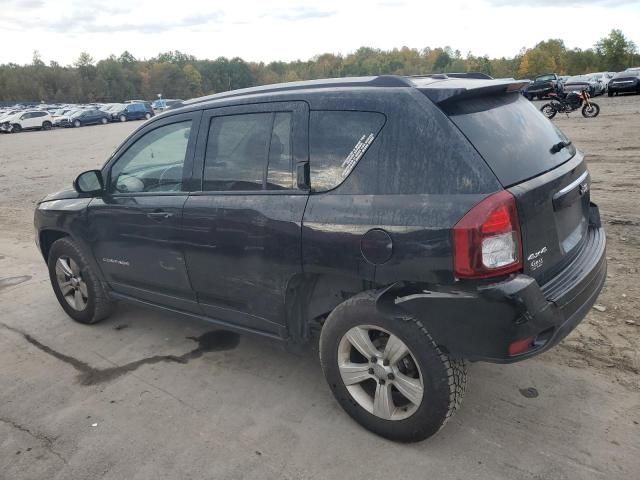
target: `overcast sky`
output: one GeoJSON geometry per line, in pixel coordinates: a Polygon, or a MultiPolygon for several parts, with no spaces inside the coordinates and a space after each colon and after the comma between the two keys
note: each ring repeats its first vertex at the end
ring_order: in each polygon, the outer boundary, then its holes
{"type": "Polygon", "coordinates": [[[148,58],[165,51],[178,50],[203,58],[231,57],[238,56],[248,61],[305,60],[324,52],[348,54],[362,45],[385,49],[404,46],[419,48],[449,45],[465,54],[469,51],[477,55],[513,56],[523,47],[531,47],[539,41],[551,38],[563,38],[567,47],[587,49],[613,28],[619,28],[640,47],[640,0],[368,0],[283,1],[279,0],[186,0],[174,1],[142,0],[0,0],[0,63],[30,63],[35,49],[46,63],[54,59],[63,64],[72,63],[83,50],[89,52],[96,60],[128,50],[137,58],[148,58]]]}

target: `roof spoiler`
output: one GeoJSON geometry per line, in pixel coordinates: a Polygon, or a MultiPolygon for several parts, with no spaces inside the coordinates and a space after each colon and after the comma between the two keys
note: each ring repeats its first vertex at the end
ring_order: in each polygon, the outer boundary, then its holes
{"type": "Polygon", "coordinates": [[[529,84],[529,80],[523,81],[521,80],[517,81],[512,79],[498,80],[490,80],[474,82],[469,82],[453,79],[448,82],[435,82],[418,89],[423,93],[431,100],[435,103],[440,104],[446,102],[481,96],[494,95],[517,92],[529,84]]]}

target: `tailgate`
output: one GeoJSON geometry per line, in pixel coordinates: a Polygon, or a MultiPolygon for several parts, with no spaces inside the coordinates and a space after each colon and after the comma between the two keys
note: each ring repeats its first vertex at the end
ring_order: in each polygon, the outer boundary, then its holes
{"type": "Polygon", "coordinates": [[[540,284],[544,283],[570,262],[586,237],[588,224],[590,201],[590,179],[582,153],[577,153],[573,159],[561,166],[538,177],[509,188],[510,192],[515,196],[522,229],[524,272],[536,278],[540,284]]]}
{"type": "Polygon", "coordinates": [[[443,110],[479,152],[503,186],[513,194],[516,200],[522,235],[524,273],[531,275],[541,283],[568,264],[576,253],[586,234],[589,215],[589,194],[590,180],[582,153],[578,152],[565,135],[521,95],[508,94],[490,95],[458,100],[441,105],[443,110]]]}

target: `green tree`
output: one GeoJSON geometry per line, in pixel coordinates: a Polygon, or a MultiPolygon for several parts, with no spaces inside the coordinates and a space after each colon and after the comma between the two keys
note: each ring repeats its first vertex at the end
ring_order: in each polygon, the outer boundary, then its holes
{"type": "Polygon", "coordinates": [[[609,35],[599,40],[595,45],[596,52],[601,58],[601,64],[603,68],[609,71],[619,71],[631,65],[637,52],[637,47],[634,42],[626,38],[622,31],[617,29],[612,29],[609,35]]]}

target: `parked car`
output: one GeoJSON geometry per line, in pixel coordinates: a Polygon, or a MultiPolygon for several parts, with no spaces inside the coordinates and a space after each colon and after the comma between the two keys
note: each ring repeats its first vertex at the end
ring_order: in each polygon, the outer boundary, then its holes
{"type": "Polygon", "coordinates": [[[55,127],[67,127],[72,126],[72,117],[76,115],[76,114],[80,112],[85,111],[84,109],[76,108],[72,108],[62,115],[53,117],[53,123],[55,127]]]}
{"type": "Polygon", "coordinates": [[[577,75],[569,78],[564,85],[564,93],[579,92],[584,89],[587,90],[592,97],[600,95],[604,93],[604,85],[591,75],[577,75]]]}
{"type": "Polygon", "coordinates": [[[252,88],[195,99],[150,120],[125,140],[101,169],[84,172],[74,182],[75,190],[51,194],[38,203],[35,213],[36,240],[48,267],[53,289],[65,313],[80,323],[93,324],[110,315],[114,301],[128,301],[211,322],[219,327],[299,345],[319,336],[320,361],[331,390],[346,412],[371,431],[397,441],[417,441],[436,433],[458,407],[465,389],[466,360],[510,363],[532,357],[554,346],[582,320],[596,300],[606,278],[605,236],[597,207],[590,199],[590,176],[582,153],[520,93],[523,81],[381,76],[308,81],[252,88]]]}
{"type": "Polygon", "coordinates": [[[27,111],[19,112],[3,120],[3,122],[0,126],[0,130],[4,132],[14,133],[18,133],[23,130],[49,130],[53,124],[51,115],[46,111],[30,110],[32,111],[27,111]]]}
{"type": "Polygon", "coordinates": [[[603,93],[601,94],[607,93],[608,88],[608,84],[610,80],[614,75],[609,72],[595,72],[597,73],[588,74],[588,76],[595,80],[600,84],[598,89],[603,93]]]}
{"type": "Polygon", "coordinates": [[[622,93],[636,93],[640,94],[640,69],[635,70],[631,69],[627,69],[626,71],[617,73],[609,83],[608,88],[608,96],[610,97],[622,93]]]}
{"type": "Polygon", "coordinates": [[[162,112],[183,102],[183,100],[177,99],[160,99],[152,102],[152,107],[155,112],[162,112]]]}
{"type": "Polygon", "coordinates": [[[0,114],[0,124],[2,124],[7,118],[11,117],[17,113],[21,112],[21,110],[11,109],[7,110],[6,110],[1,113],[0,114]]]}
{"type": "Polygon", "coordinates": [[[61,118],[68,115],[73,112],[73,108],[69,107],[64,107],[66,108],[61,108],[56,110],[51,114],[52,116],[52,122],[55,127],[59,124],[61,118]]]}
{"type": "Polygon", "coordinates": [[[110,111],[111,121],[117,121],[124,122],[130,120],[134,120],[149,119],[155,115],[152,109],[148,109],[143,103],[130,103],[128,104],[122,104],[119,108],[115,108],[110,111]]]}
{"type": "Polygon", "coordinates": [[[81,110],[73,113],[69,118],[68,122],[64,126],[79,128],[83,126],[99,124],[107,124],[110,118],[108,114],[100,110],[94,109],[89,110],[81,110]]]}
{"type": "Polygon", "coordinates": [[[559,76],[553,72],[549,74],[546,74],[535,77],[533,84],[528,87],[527,92],[527,97],[531,100],[536,97],[539,99],[543,99],[551,93],[561,93],[562,89],[559,76]]]}

